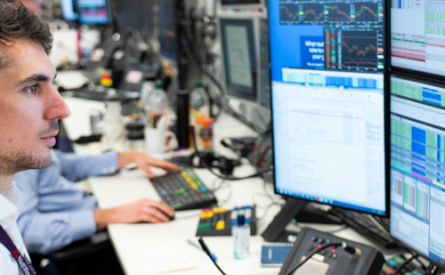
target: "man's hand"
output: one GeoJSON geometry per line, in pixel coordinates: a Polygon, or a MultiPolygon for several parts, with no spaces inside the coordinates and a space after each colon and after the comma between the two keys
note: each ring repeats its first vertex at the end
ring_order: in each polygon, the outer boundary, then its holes
{"type": "Polygon", "coordinates": [[[155,201],[147,199],[142,199],[132,203],[109,209],[99,209],[94,211],[94,216],[96,224],[96,230],[98,231],[104,229],[107,225],[117,223],[134,223],[141,222],[160,223],[169,221],[169,217],[173,217],[175,211],[170,206],[161,201],[155,201]]]}
{"type": "Polygon", "coordinates": [[[182,169],[181,168],[169,162],[152,157],[144,153],[136,151],[126,151],[128,152],[118,153],[118,161],[119,169],[123,168],[130,163],[136,163],[138,168],[144,170],[147,174],[149,178],[153,178],[156,176],[150,167],[157,167],[165,170],[168,172],[178,171],[182,169]]]}

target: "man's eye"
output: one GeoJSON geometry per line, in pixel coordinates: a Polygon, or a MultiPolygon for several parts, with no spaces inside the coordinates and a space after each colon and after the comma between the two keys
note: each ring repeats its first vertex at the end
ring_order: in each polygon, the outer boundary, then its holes
{"type": "Polygon", "coordinates": [[[37,92],[37,85],[35,85],[25,88],[25,91],[29,93],[34,94],[37,92]]]}

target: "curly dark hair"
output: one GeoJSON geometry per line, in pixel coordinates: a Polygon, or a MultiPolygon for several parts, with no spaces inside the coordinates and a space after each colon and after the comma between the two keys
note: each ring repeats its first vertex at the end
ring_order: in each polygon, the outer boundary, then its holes
{"type": "Polygon", "coordinates": [[[18,39],[31,39],[42,47],[48,55],[50,53],[52,46],[53,38],[49,28],[48,24],[19,2],[14,2],[10,0],[0,0],[0,69],[9,64],[8,58],[2,49],[3,48],[18,39]]]}

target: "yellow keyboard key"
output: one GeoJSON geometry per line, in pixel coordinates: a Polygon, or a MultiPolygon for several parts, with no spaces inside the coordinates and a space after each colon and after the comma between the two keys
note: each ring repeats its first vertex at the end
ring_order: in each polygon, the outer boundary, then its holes
{"type": "Polygon", "coordinates": [[[221,220],[217,222],[216,226],[216,230],[223,230],[225,227],[225,221],[223,220],[221,220]]]}

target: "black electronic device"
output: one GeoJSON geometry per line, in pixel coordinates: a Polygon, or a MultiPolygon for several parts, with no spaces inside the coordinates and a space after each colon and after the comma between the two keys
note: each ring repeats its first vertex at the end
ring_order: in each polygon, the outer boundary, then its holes
{"type": "Polygon", "coordinates": [[[232,236],[232,227],[236,222],[237,216],[239,211],[243,211],[246,219],[246,223],[250,224],[251,235],[257,235],[257,229],[256,206],[245,206],[240,208],[236,208],[232,210],[227,210],[224,208],[215,208],[203,209],[200,215],[200,222],[199,220],[196,236],[232,236]]]}
{"type": "Polygon", "coordinates": [[[124,29],[129,29],[133,31],[139,31],[145,34],[150,36],[152,32],[152,28],[154,24],[153,7],[153,0],[146,0],[142,1],[138,0],[124,0],[118,1],[114,0],[117,2],[115,4],[119,20],[120,27],[124,29]]]}
{"type": "Polygon", "coordinates": [[[372,247],[337,237],[331,234],[322,232],[308,228],[303,228],[301,231],[297,240],[294,244],[281,268],[280,275],[286,275],[290,274],[301,275],[305,274],[318,275],[374,275],[379,273],[385,261],[382,253],[372,247]],[[323,249],[314,255],[294,272],[292,272],[299,264],[312,254],[319,249],[323,249]]]}
{"type": "Polygon", "coordinates": [[[99,43],[92,52],[86,66],[87,69],[105,68],[109,68],[111,64],[114,55],[117,50],[122,49],[125,45],[125,37],[118,34],[114,34],[111,38],[99,43]]]}
{"type": "Polygon", "coordinates": [[[170,173],[164,176],[158,177],[150,180],[163,201],[168,204],[177,211],[192,209],[199,209],[213,206],[217,203],[217,199],[211,190],[207,188],[191,169],[186,169],[182,171],[170,173]]]}
{"type": "Polygon", "coordinates": [[[342,222],[356,231],[365,237],[383,247],[388,248],[393,248],[398,246],[394,239],[390,236],[389,231],[385,228],[385,224],[380,224],[379,222],[380,220],[387,223],[389,227],[389,219],[385,218],[382,218],[378,221],[373,217],[368,214],[358,212],[339,208],[332,208],[329,212],[334,215],[342,219],[342,222]]]}
{"type": "Polygon", "coordinates": [[[156,80],[159,75],[161,69],[159,63],[150,64],[144,63],[138,63],[140,64],[135,64],[127,66],[124,70],[118,88],[120,90],[136,92],[140,92],[142,88],[144,81],[152,81],[156,80]]]}

